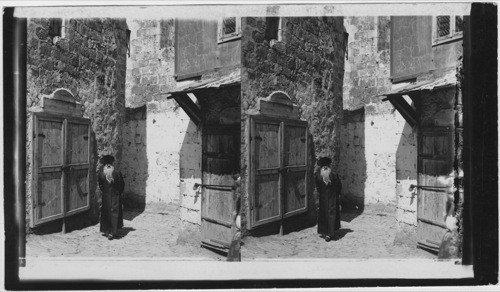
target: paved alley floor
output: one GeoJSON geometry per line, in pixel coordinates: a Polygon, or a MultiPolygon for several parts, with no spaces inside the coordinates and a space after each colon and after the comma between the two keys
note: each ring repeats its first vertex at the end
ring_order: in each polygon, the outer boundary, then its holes
{"type": "MultiPolygon", "coordinates": [[[[38,235],[31,234],[27,236],[26,254],[27,258],[35,257],[160,257],[189,258],[207,260],[224,261],[225,257],[205,249],[194,243],[177,243],[180,224],[178,208],[174,205],[160,204],[147,205],[144,211],[124,210],[124,227],[121,231],[122,238],[118,240],[109,240],[100,234],[98,224],[79,230],[75,230],[65,234],[57,233],[38,235]]],[[[435,258],[433,254],[414,248],[394,245],[396,222],[393,211],[367,207],[362,214],[343,214],[342,228],[338,238],[334,241],[327,242],[317,235],[316,226],[299,231],[283,235],[273,235],[262,237],[247,237],[243,239],[242,254],[243,261],[265,258],[338,258],[360,259],[369,258],[435,258]]]]}
{"type": "Polygon", "coordinates": [[[342,213],[341,228],[334,240],[327,242],[318,235],[316,226],[280,236],[276,235],[261,237],[248,237],[243,239],[242,254],[242,259],[248,260],[270,258],[332,258],[355,259],[381,258],[396,259],[429,258],[428,259],[436,258],[436,256],[423,250],[401,245],[393,245],[396,232],[395,208],[374,205],[376,206],[366,206],[362,214],[352,213],[342,213]]]}

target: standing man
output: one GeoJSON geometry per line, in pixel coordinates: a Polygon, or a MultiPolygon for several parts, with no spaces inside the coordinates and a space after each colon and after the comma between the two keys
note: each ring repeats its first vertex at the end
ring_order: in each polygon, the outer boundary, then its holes
{"type": "Polygon", "coordinates": [[[324,238],[328,242],[334,237],[334,231],[340,229],[340,201],[341,183],[338,174],[334,176],[330,167],[332,160],[327,157],[321,157],[318,161],[319,168],[315,175],[315,179],[316,187],[319,193],[319,204],[318,227],[318,232],[322,238],[324,238]]]}
{"type": "Polygon", "coordinates": [[[110,155],[103,155],[100,160],[101,166],[98,173],[98,179],[99,187],[102,193],[102,203],[100,217],[100,231],[110,240],[117,238],[117,230],[123,226],[122,196],[124,189],[124,181],[120,172],[114,169],[113,163],[115,159],[110,155]]]}

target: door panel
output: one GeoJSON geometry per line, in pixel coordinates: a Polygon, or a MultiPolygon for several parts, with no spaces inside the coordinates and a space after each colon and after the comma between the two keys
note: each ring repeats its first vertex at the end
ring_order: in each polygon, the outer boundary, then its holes
{"type": "Polygon", "coordinates": [[[280,188],[279,183],[279,176],[276,172],[272,174],[257,175],[255,181],[255,203],[253,207],[255,211],[254,212],[254,222],[261,224],[276,218],[280,218],[280,200],[278,194],[280,188]]]}
{"type": "Polygon", "coordinates": [[[258,171],[260,169],[275,168],[280,168],[279,142],[280,126],[279,124],[256,123],[255,128],[255,134],[252,141],[255,141],[255,167],[258,171]]]}
{"type": "Polygon", "coordinates": [[[63,213],[62,203],[63,175],[62,169],[63,163],[63,141],[64,123],[63,119],[35,119],[35,132],[34,134],[36,146],[34,148],[35,157],[34,174],[35,185],[34,186],[35,193],[33,197],[34,217],[33,223],[41,223],[62,217],[63,213]]]}
{"type": "Polygon", "coordinates": [[[251,119],[251,160],[250,164],[251,170],[251,180],[253,183],[251,187],[253,195],[251,199],[250,208],[251,215],[250,226],[254,227],[269,222],[279,220],[282,216],[281,189],[281,180],[280,176],[281,162],[281,122],[272,120],[259,120],[251,119]]]}
{"type": "MultiPolygon", "coordinates": [[[[443,219],[445,214],[447,195],[440,189],[422,188],[418,190],[421,201],[417,207],[418,215],[419,217],[436,222],[444,222],[443,219]],[[439,212],[440,209],[444,212],[439,212]]],[[[433,159],[428,159],[422,158],[422,172],[419,176],[419,185],[426,186],[444,187],[438,182],[437,178],[440,174],[444,175],[451,171],[447,161],[441,161],[433,159]]]]}
{"type": "MultiPolygon", "coordinates": [[[[202,205],[204,218],[209,218],[221,221],[228,224],[231,224],[232,198],[232,190],[218,189],[215,187],[205,187],[203,189],[205,202],[202,205]]],[[[218,186],[230,186],[234,183],[232,177],[228,170],[232,170],[232,162],[221,159],[207,158],[207,169],[203,173],[203,178],[202,180],[204,184],[218,186]]]]}
{"type": "Polygon", "coordinates": [[[89,125],[85,124],[80,124],[68,123],[68,145],[67,143],[68,151],[68,164],[76,164],[89,163],[89,125]]]}
{"type": "Polygon", "coordinates": [[[436,250],[439,250],[439,245],[446,230],[444,219],[446,212],[446,208],[447,194],[438,180],[438,176],[447,176],[453,171],[453,157],[454,153],[453,142],[453,134],[449,128],[438,128],[424,128],[419,132],[418,179],[417,222],[417,235],[420,245],[436,250]]]}
{"type": "Polygon", "coordinates": [[[284,218],[306,210],[307,206],[306,194],[307,192],[307,134],[307,123],[302,121],[295,121],[293,122],[287,122],[283,123],[284,129],[283,139],[284,165],[283,175],[284,187],[283,199],[284,203],[284,218]]]}
{"type": "Polygon", "coordinates": [[[284,212],[285,216],[287,216],[295,213],[295,211],[300,210],[306,208],[306,170],[300,171],[288,172],[285,178],[285,199],[284,212]]]}
{"type": "Polygon", "coordinates": [[[89,162],[90,158],[89,154],[90,146],[90,126],[88,121],[75,121],[69,120],[67,123],[67,151],[66,149],[67,157],[65,172],[67,176],[67,186],[66,209],[66,213],[74,213],[78,210],[83,210],[89,207],[90,205],[88,193],[89,185],[89,174],[90,166],[89,162]]]}
{"type": "Polygon", "coordinates": [[[284,160],[285,166],[299,166],[297,165],[306,166],[306,154],[307,128],[304,126],[299,126],[285,125],[284,136],[284,160]]]}
{"type": "Polygon", "coordinates": [[[61,180],[61,172],[49,172],[39,174],[38,188],[38,192],[39,196],[37,202],[37,211],[36,218],[40,221],[45,221],[48,219],[62,215],[61,188],[62,190],[61,180]]]}
{"type": "Polygon", "coordinates": [[[69,197],[67,201],[67,208],[68,212],[81,208],[88,206],[88,173],[89,175],[88,169],[82,169],[80,170],[76,170],[69,173],[68,177],[69,197]]]}
{"type": "Polygon", "coordinates": [[[234,204],[233,191],[232,187],[234,184],[233,174],[240,171],[240,128],[228,126],[214,126],[203,129],[202,160],[202,183],[201,216],[202,244],[218,249],[227,249],[232,239],[231,229],[232,219],[232,215],[234,204]]]}
{"type": "Polygon", "coordinates": [[[63,121],[39,120],[38,125],[38,164],[40,167],[49,166],[61,166],[63,162],[63,121]]]}

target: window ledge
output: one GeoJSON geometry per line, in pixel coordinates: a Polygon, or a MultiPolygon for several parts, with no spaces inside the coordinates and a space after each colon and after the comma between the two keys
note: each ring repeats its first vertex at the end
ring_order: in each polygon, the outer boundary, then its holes
{"type": "Polygon", "coordinates": [[[217,43],[219,44],[234,40],[239,39],[241,38],[241,34],[238,34],[236,35],[224,37],[219,39],[217,43]]]}
{"type": "Polygon", "coordinates": [[[462,33],[449,37],[444,37],[440,39],[434,40],[432,46],[433,47],[449,43],[461,40],[463,39],[463,35],[462,33]]]}

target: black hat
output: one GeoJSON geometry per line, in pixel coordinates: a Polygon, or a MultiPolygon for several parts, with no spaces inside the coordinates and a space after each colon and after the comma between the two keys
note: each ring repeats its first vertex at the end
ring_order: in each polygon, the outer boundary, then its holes
{"type": "Polygon", "coordinates": [[[323,157],[319,158],[318,162],[317,162],[320,167],[326,166],[330,166],[332,162],[331,158],[327,157],[323,157]]]}
{"type": "Polygon", "coordinates": [[[101,155],[100,162],[105,165],[108,164],[112,164],[114,162],[115,158],[111,155],[103,155],[102,157],[101,155]]]}

